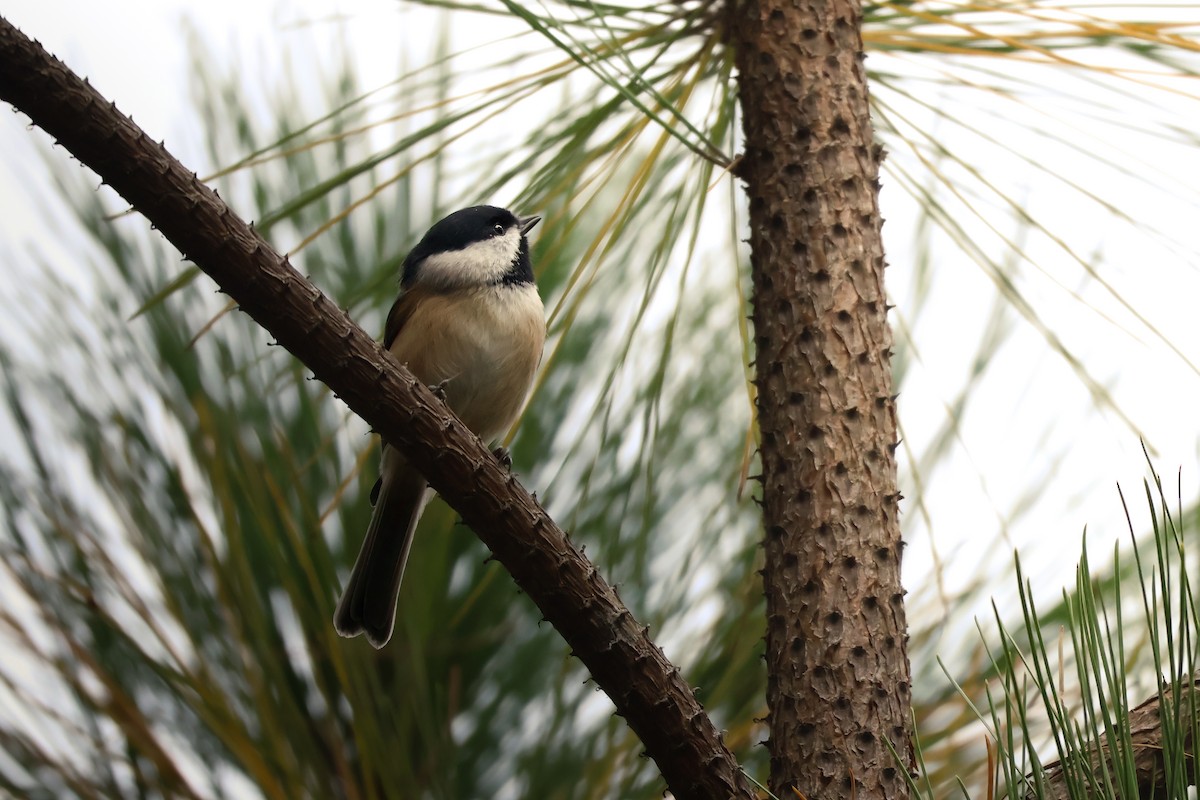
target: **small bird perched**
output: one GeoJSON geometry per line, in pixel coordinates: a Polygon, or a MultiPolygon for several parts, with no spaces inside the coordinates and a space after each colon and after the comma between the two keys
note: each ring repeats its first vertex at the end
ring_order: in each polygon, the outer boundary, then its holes
{"type": "MultiPolygon", "coordinates": [[[[490,206],[476,206],[454,212],[432,226],[403,262],[400,293],[387,318],[383,345],[422,382],[438,388],[448,405],[485,443],[501,435],[517,417],[525,401],[542,354],[545,335],[544,309],[535,285],[526,235],[541,219],[536,216],[519,218],[506,209],[490,206]]],[[[339,635],[350,638],[364,633],[372,646],[382,648],[392,636],[400,584],[419,518],[431,493],[425,478],[385,441],[382,446],[380,477],[372,491],[373,513],[361,550],[337,608],[333,622],[339,635]]]]}

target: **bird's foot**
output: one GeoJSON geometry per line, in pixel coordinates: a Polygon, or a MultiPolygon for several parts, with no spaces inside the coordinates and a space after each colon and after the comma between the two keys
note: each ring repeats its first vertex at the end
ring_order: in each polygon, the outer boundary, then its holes
{"type": "Polygon", "coordinates": [[[507,471],[511,471],[512,465],[512,459],[510,453],[505,447],[501,446],[494,449],[493,454],[500,463],[507,471]]]}
{"type": "Polygon", "coordinates": [[[444,402],[446,401],[446,394],[445,390],[449,382],[449,378],[436,384],[430,384],[429,387],[430,391],[434,393],[438,398],[444,402]]]}

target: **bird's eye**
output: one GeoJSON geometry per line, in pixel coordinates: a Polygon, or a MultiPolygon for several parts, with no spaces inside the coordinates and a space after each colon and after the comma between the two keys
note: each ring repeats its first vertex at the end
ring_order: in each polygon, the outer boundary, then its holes
{"type": "Polygon", "coordinates": [[[493,234],[498,236],[505,234],[505,226],[500,223],[493,224],[493,234]]]}

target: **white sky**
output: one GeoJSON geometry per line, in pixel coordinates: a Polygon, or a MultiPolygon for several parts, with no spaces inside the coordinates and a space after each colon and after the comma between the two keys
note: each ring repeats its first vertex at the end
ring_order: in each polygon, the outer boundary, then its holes
{"type": "MultiPolygon", "coordinates": [[[[1133,500],[1135,522],[1144,528],[1140,483],[1146,472],[1137,438],[1112,412],[1097,411],[1087,392],[1036,332],[1017,320],[1014,333],[981,380],[951,456],[925,477],[932,535],[907,486],[904,510],[909,541],[904,578],[911,593],[931,583],[931,552],[960,558],[948,579],[950,589],[983,572],[996,577],[1007,572],[1016,547],[1049,600],[1070,582],[1084,525],[1099,557],[1125,532],[1115,486],[1119,481],[1133,500]],[[1031,493],[1038,499],[1024,516],[1007,521],[1016,499],[1031,493]]],[[[1102,274],[1195,363],[1200,365],[1200,291],[1195,230],[1199,218],[1194,189],[1200,170],[1197,148],[1122,133],[1116,125],[1091,127],[1048,85],[1043,104],[964,106],[958,118],[1002,135],[1014,148],[1047,146],[1031,132],[1038,126],[1056,131],[1085,150],[1044,149],[1049,163],[1115,201],[1135,220],[1150,221],[1165,237],[1152,239],[1012,157],[909,107],[904,112],[986,170],[1083,258],[1098,264],[1102,274]],[[1085,153],[1101,153],[1134,171],[1134,177],[1100,169],[1085,153]],[[1017,131],[1002,125],[1025,112],[1030,121],[1017,131]]],[[[9,0],[3,14],[82,74],[191,167],[207,169],[186,86],[189,55],[180,22],[188,18],[211,45],[221,45],[266,85],[287,66],[279,54],[289,45],[347,37],[367,88],[395,77],[400,46],[411,64],[429,44],[423,13],[392,2],[292,2],[284,12],[268,2],[161,0],[85,3],[69,0],[9,0]],[[295,22],[319,21],[301,36],[295,22]]],[[[1029,246],[1045,273],[1026,272],[1017,281],[1043,318],[1109,390],[1158,452],[1157,464],[1171,482],[1182,466],[1185,503],[1196,498],[1200,441],[1200,378],[1093,284],[1061,251],[1040,240],[1029,246]],[[1056,282],[1083,295],[1090,306],[1074,301],[1056,282]]],[[[937,241],[930,311],[911,321],[915,207],[894,174],[884,173],[885,240],[889,253],[889,287],[899,314],[912,325],[919,357],[899,404],[908,444],[919,453],[945,418],[945,408],[961,387],[994,292],[984,273],[958,250],[937,241]]],[[[50,249],[59,246],[24,193],[44,176],[20,119],[4,114],[0,127],[0,235],[8,241],[50,249]]],[[[1129,116],[1116,122],[1134,129],[1145,119],[1141,102],[1157,104],[1159,119],[1176,119],[1179,130],[1192,130],[1200,119],[1200,107],[1192,97],[1153,94],[1151,101],[1130,85],[1129,116]]],[[[995,207],[996,225],[1007,235],[1018,235],[994,198],[978,198],[979,208],[995,207]]],[[[996,234],[963,217],[971,236],[985,246],[996,234]]],[[[957,98],[951,90],[931,90],[929,101],[944,104],[957,98]]],[[[897,151],[889,164],[912,165],[897,151]]],[[[1080,107],[1087,106],[1087,88],[1080,89],[1080,107]]],[[[874,55],[868,65],[893,64],[874,55]]],[[[1039,67],[1042,80],[1056,75],[1039,67]]]]}

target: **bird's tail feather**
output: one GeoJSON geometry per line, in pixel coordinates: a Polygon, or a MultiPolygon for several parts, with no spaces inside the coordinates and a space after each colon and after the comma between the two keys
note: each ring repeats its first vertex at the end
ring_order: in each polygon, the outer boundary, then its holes
{"type": "Polygon", "coordinates": [[[394,459],[386,458],[372,518],[351,575],[336,610],[334,620],[335,628],[342,637],[354,637],[364,632],[372,647],[382,648],[391,637],[395,621],[398,593],[418,521],[428,498],[427,483],[421,475],[400,461],[396,453],[394,459]]]}

